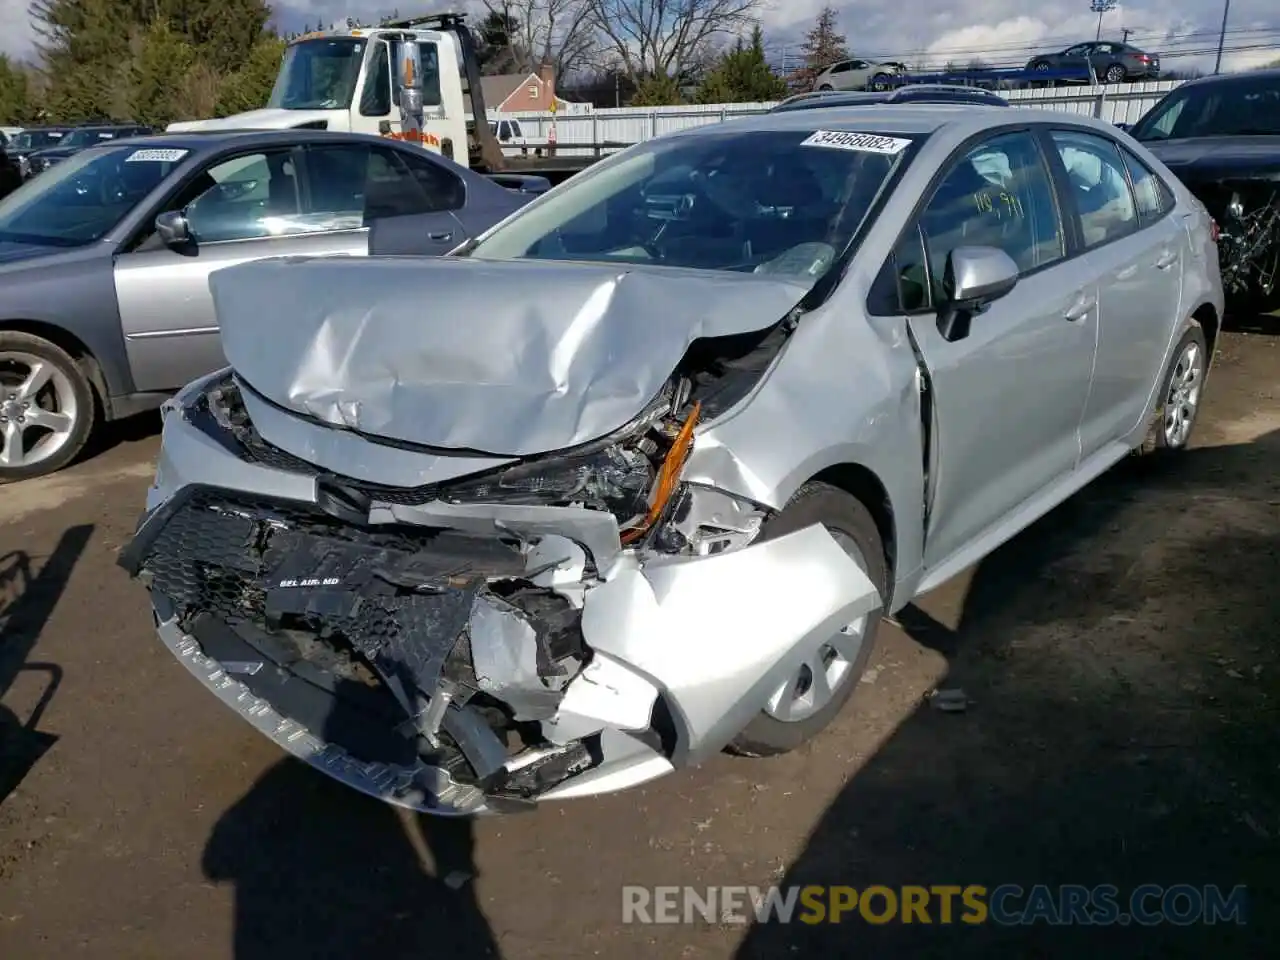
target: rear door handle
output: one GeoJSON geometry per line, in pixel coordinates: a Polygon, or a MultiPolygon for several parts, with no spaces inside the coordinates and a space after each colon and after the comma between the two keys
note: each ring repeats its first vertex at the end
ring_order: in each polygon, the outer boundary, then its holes
{"type": "Polygon", "coordinates": [[[1097,299],[1095,295],[1091,294],[1082,294],[1077,300],[1064,314],[1065,318],[1070,321],[1078,321],[1087,316],[1097,303],[1097,299]]]}
{"type": "Polygon", "coordinates": [[[433,232],[428,234],[429,239],[437,241],[447,241],[451,240],[453,235],[452,232],[445,231],[443,232],[433,232]]]}
{"type": "Polygon", "coordinates": [[[1166,251],[1156,260],[1155,265],[1158,269],[1167,270],[1178,262],[1178,253],[1175,251],[1166,251]]]}

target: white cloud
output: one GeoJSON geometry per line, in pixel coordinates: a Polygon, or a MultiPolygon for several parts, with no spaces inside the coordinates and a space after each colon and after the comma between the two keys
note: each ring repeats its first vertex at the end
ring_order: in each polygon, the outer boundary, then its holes
{"type": "MultiPolygon", "coordinates": [[[[1028,14],[1025,0],[828,0],[838,10],[841,29],[855,54],[940,65],[947,60],[982,59],[997,65],[1022,65],[1034,51],[1060,49],[1095,36],[1099,22],[1083,0],[1043,0],[1028,14]]],[[[1102,35],[1119,40],[1122,28],[1131,28],[1130,42],[1161,55],[1165,67],[1211,69],[1223,12],[1223,0],[1147,0],[1119,6],[1103,18],[1102,35]]],[[[1274,0],[1233,0],[1223,64],[1237,70],[1280,60],[1280,5],[1274,0]],[[1270,47],[1232,52],[1231,47],[1270,47]],[[1270,29],[1270,33],[1246,33],[1241,31],[1270,29]]],[[[810,26],[827,0],[769,0],[761,18],[774,39],[795,43],[810,26]]]]}

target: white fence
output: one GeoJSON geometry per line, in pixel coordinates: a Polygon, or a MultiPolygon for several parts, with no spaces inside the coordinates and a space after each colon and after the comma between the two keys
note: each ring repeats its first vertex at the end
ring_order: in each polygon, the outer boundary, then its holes
{"type": "MultiPolygon", "coordinates": [[[[525,138],[535,142],[547,140],[554,119],[559,153],[567,155],[589,153],[587,149],[573,149],[572,144],[635,143],[672,131],[765,112],[775,104],[769,102],[644,108],[604,108],[582,113],[515,112],[506,116],[519,117],[525,138]]],[[[1084,114],[1115,123],[1133,123],[1170,90],[1178,86],[1179,80],[1128,84],[997,91],[1014,105],[1084,114]]],[[[499,115],[491,111],[491,118],[499,115]]]]}

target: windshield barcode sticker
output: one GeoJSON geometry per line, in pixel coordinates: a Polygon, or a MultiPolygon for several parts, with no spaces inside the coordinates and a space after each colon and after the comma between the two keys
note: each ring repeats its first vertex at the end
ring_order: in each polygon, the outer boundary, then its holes
{"type": "Polygon", "coordinates": [[[872,134],[843,131],[820,131],[814,133],[802,142],[801,146],[812,146],[889,155],[897,155],[912,142],[908,139],[898,138],[872,134]]]}
{"type": "Polygon", "coordinates": [[[170,149],[150,148],[136,150],[127,157],[125,162],[177,162],[187,155],[189,151],[185,149],[170,149]]]}

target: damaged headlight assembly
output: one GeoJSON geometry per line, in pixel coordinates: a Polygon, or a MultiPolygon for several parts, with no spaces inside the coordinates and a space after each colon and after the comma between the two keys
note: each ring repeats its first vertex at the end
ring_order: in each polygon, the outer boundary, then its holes
{"type": "MultiPolygon", "coordinates": [[[[644,754],[634,764],[667,762],[680,734],[659,688],[626,664],[585,644],[580,625],[584,600],[617,557],[591,556],[565,534],[506,534],[498,522],[489,536],[398,523],[338,522],[315,505],[192,487],[173,497],[153,531],[138,536],[120,562],[152,587],[164,641],[205,683],[283,746],[299,754],[307,732],[326,742],[305,758],[365,792],[420,808],[411,791],[421,786],[456,811],[521,807],[629,752],[644,754]],[[307,698],[335,697],[348,687],[393,713],[370,754],[348,753],[330,743],[333,707],[310,706],[307,698]],[[379,765],[371,756],[396,757],[379,765]]],[[[708,557],[746,547],[758,537],[770,510],[713,488],[681,481],[702,411],[688,381],[676,376],[641,414],[611,435],[576,449],[538,456],[492,472],[417,490],[424,504],[578,508],[611,514],[623,551],[642,566],[651,559],[708,557]]],[[[289,472],[323,472],[264,441],[248,415],[237,378],[226,370],[190,386],[166,405],[165,418],[178,416],[239,459],[289,472]]],[[[367,484],[362,489],[374,504],[388,492],[367,484]]]]}

